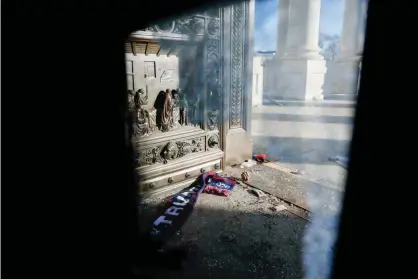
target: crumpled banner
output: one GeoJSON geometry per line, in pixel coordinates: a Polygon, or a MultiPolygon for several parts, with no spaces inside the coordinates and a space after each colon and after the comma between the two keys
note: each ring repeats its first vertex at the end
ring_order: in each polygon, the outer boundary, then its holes
{"type": "Polygon", "coordinates": [[[232,191],[236,184],[236,180],[233,178],[220,177],[216,172],[207,172],[209,173],[202,174],[198,182],[191,185],[168,199],[167,205],[162,214],[154,221],[150,235],[152,240],[162,245],[181,228],[187,219],[191,214],[200,194],[203,192],[226,196],[232,191]]]}

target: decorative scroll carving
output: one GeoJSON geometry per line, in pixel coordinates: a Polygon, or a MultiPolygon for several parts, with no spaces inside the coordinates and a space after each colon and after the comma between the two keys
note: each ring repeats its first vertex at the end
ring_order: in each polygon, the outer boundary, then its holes
{"type": "Polygon", "coordinates": [[[161,156],[161,149],[165,146],[163,145],[159,145],[161,146],[157,146],[150,148],[142,150],[139,150],[135,153],[136,157],[137,167],[156,164],[157,163],[161,163],[163,160],[161,156]]]}
{"type": "Polygon", "coordinates": [[[182,157],[187,155],[193,153],[199,152],[204,150],[204,141],[203,143],[204,138],[197,138],[199,139],[195,139],[188,141],[178,142],[176,143],[179,149],[178,157],[182,157]]]}
{"type": "Polygon", "coordinates": [[[219,136],[216,134],[211,135],[208,139],[208,147],[211,148],[218,148],[219,146],[219,136]]]}
{"type": "Polygon", "coordinates": [[[173,141],[146,149],[141,149],[138,145],[137,149],[136,156],[137,167],[152,165],[158,163],[162,163],[167,164],[170,160],[174,160],[186,156],[190,154],[199,152],[204,151],[205,146],[203,137],[193,139],[178,141],[173,141]]]}
{"type": "Polygon", "coordinates": [[[207,106],[208,110],[207,119],[207,126],[209,130],[213,130],[218,128],[218,117],[221,106],[221,66],[219,58],[220,56],[220,41],[218,40],[211,39],[207,41],[207,64],[206,69],[207,91],[207,106]]]}
{"type": "Polygon", "coordinates": [[[160,33],[168,33],[188,35],[205,35],[205,20],[209,20],[207,27],[207,34],[211,36],[219,36],[220,31],[219,16],[219,10],[217,13],[216,10],[210,18],[208,15],[196,15],[198,14],[183,17],[178,19],[166,22],[162,22],[149,27],[141,31],[146,31],[160,33]]]}
{"type": "Polygon", "coordinates": [[[176,20],[176,26],[174,30],[174,33],[182,34],[186,34],[201,35],[204,33],[204,18],[197,17],[193,16],[189,17],[187,17],[180,19],[176,20]]]}
{"type": "Polygon", "coordinates": [[[231,97],[230,120],[230,128],[238,128],[242,126],[241,120],[242,110],[242,105],[243,83],[242,79],[243,73],[243,64],[244,56],[243,58],[244,44],[244,26],[245,22],[244,13],[244,9],[243,4],[232,5],[232,35],[231,42],[232,46],[231,69],[231,97]]]}

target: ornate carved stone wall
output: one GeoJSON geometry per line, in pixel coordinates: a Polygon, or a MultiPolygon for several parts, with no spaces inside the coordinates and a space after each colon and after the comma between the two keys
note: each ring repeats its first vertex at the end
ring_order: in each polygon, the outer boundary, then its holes
{"type": "Polygon", "coordinates": [[[131,39],[136,47],[134,50],[145,49],[145,55],[149,46],[135,45],[150,41],[156,53],[164,55],[172,54],[177,56],[180,64],[182,59],[181,51],[176,53],[173,46],[180,48],[193,45],[197,50],[195,54],[184,55],[184,65],[179,64],[179,85],[185,87],[177,90],[178,98],[173,94],[171,98],[163,91],[164,104],[172,104],[166,112],[165,106],[159,110],[166,114],[165,120],[168,126],[164,128],[159,122],[158,109],[150,108],[153,99],[146,87],[143,91],[131,92],[130,99],[131,103],[130,107],[135,113],[134,122],[137,133],[134,137],[136,167],[141,180],[140,192],[157,190],[184,180],[191,179],[206,171],[219,170],[226,159],[226,154],[251,153],[251,148],[243,139],[247,137],[248,121],[246,117],[247,111],[245,104],[248,100],[246,95],[251,94],[251,64],[252,58],[247,57],[252,51],[252,43],[248,44],[249,8],[245,1],[223,8],[202,12],[161,23],[155,24],[145,29],[133,33],[131,39]],[[140,107],[148,101],[148,108],[140,107]],[[249,72],[250,81],[246,81],[249,72]],[[187,72],[182,72],[182,66],[187,72]],[[166,48],[165,52],[160,50],[166,48]],[[156,46],[160,46],[159,51],[156,46]]]}
{"type": "Polygon", "coordinates": [[[136,150],[135,154],[136,166],[139,167],[148,166],[160,163],[162,164],[166,164],[172,161],[186,156],[192,154],[205,151],[205,137],[198,137],[196,138],[188,139],[170,140],[166,142],[154,145],[150,147],[143,148],[140,144],[136,146],[135,150],[136,150]]]}
{"type": "Polygon", "coordinates": [[[243,68],[244,56],[245,20],[244,5],[240,4],[232,5],[231,12],[231,23],[232,21],[231,36],[231,91],[230,128],[233,129],[242,127],[242,113],[243,99],[242,101],[243,93],[243,78],[244,70],[243,68]]]}
{"type": "Polygon", "coordinates": [[[224,47],[223,52],[225,59],[223,80],[224,84],[224,103],[226,104],[223,129],[222,131],[223,149],[225,153],[224,162],[226,164],[241,162],[251,157],[252,153],[251,125],[252,73],[254,13],[254,0],[240,2],[224,8],[223,19],[224,24],[223,29],[225,33],[223,36],[223,41],[224,47]]]}

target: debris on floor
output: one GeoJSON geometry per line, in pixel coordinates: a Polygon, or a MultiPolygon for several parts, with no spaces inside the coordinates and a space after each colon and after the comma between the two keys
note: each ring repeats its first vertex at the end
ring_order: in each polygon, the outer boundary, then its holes
{"type": "Polygon", "coordinates": [[[245,171],[241,173],[241,179],[244,181],[248,181],[249,177],[249,176],[248,172],[245,171]]]}
{"type": "Polygon", "coordinates": [[[253,160],[254,160],[258,163],[260,164],[266,162],[267,160],[267,155],[265,154],[253,154],[253,160]]]}
{"type": "MultiPolygon", "coordinates": [[[[175,233],[163,249],[169,251],[181,247],[187,250],[186,267],[181,258],[172,260],[178,263],[175,267],[184,269],[180,271],[147,267],[147,274],[151,274],[154,279],[179,278],[192,279],[201,277],[210,279],[234,277],[245,279],[264,278],[303,279],[303,269],[300,261],[303,249],[303,234],[309,222],[292,214],[289,210],[302,214],[297,208],[291,208],[282,200],[278,198],[260,190],[256,193],[252,191],[253,188],[242,182],[242,186],[235,186],[227,197],[220,197],[213,195],[200,195],[191,215],[181,228],[181,234],[175,233]],[[287,211],[278,206],[278,211],[274,211],[270,208],[281,205],[286,206],[287,211]],[[261,200],[259,196],[267,198],[261,200]]],[[[149,216],[147,224],[151,225],[154,220],[153,216],[159,213],[158,206],[163,200],[153,198],[148,201],[141,214],[149,216]]],[[[238,177],[244,170],[235,169],[238,177]]],[[[149,232],[145,227],[143,232],[149,232]]],[[[233,173],[228,171],[229,176],[233,173]]],[[[181,214],[180,210],[176,212],[181,214]]]]}
{"type": "Polygon", "coordinates": [[[252,189],[253,195],[254,193],[257,197],[262,198],[268,197],[267,196],[267,194],[266,194],[262,191],[258,189],[252,189]]]}
{"type": "Polygon", "coordinates": [[[288,209],[283,205],[279,205],[275,206],[271,208],[272,210],[273,211],[278,212],[288,209]]]}
{"type": "Polygon", "coordinates": [[[346,170],[348,167],[348,160],[350,160],[346,157],[342,156],[334,156],[336,157],[332,157],[328,158],[328,160],[334,162],[339,165],[345,168],[346,170]]]}
{"type": "Polygon", "coordinates": [[[305,171],[301,170],[297,170],[289,172],[292,174],[300,175],[304,175],[305,173],[305,171]]]}
{"type": "Polygon", "coordinates": [[[240,168],[250,168],[255,165],[257,164],[257,162],[253,160],[249,159],[251,160],[247,160],[240,165],[240,168]]]}
{"type": "Polygon", "coordinates": [[[270,197],[269,202],[273,205],[278,205],[280,201],[279,200],[277,197],[273,196],[271,196],[271,199],[270,197]]]}

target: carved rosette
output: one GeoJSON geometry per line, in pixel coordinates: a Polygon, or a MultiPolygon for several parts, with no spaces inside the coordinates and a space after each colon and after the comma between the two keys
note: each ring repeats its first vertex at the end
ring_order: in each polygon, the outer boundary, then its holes
{"type": "Polygon", "coordinates": [[[137,150],[140,150],[135,153],[136,165],[137,167],[141,167],[149,165],[153,165],[158,163],[162,163],[166,164],[170,161],[181,158],[190,154],[200,152],[205,150],[205,138],[203,137],[193,139],[174,141],[170,141],[160,145],[142,149],[138,145],[137,150]]]}
{"type": "Polygon", "coordinates": [[[220,142],[219,136],[218,134],[214,134],[208,137],[208,148],[212,149],[219,148],[219,140],[220,142]]]}
{"type": "Polygon", "coordinates": [[[242,125],[241,121],[242,111],[242,104],[243,84],[242,75],[243,77],[244,43],[244,26],[245,22],[244,13],[244,5],[242,4],[232,5],[232,27],[231,42],[232,46],[231,69],[231,89],[230,128],[240,128],[242,125]]]}

